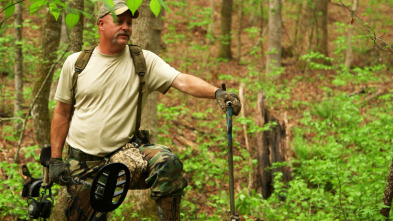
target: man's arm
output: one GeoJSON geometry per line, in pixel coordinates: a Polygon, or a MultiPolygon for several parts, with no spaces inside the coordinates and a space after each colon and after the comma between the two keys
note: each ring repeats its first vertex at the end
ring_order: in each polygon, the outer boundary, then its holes
{"type": "Polygon", "coordinates": [[[69,126],[71,114],[72,105],[58,101],[55,108],[54,113],[54,114],[51,125],[51,157],[54,158],[61,158],[62,156],[62,151],[65,141],[66,137],[68,133],[69,126]]]}
{"type": "Polygon", "coordinates": [[[226,104],[229,100],[232,104],[233,110],[233,114],[237,116],[241,109],[241,105],[240,100],[236,94],[225,91],[216,87],[197,77],[187,74],[179,74],[173,82],[171,86],[187,94],[200,98],[209,98],[213,99],[215,98],[223,111],[226,112],[227,109],[226,104]]]}
{"type": "Polygon", "coordinates": [[[187,74],[182,74],[182,73],[177,76],[175,80],[173,81],[172,86],[173,87],[187,94],[200,98],[207,98],[214,99],[215,97],[215,93],[218,88],[197,77],[187,74]]]}

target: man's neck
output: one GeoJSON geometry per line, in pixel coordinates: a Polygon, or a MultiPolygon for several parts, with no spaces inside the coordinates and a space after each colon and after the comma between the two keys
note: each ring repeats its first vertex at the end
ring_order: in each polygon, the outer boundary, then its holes
{"type": "Polygon", "coordinates": [[[124,49],[126,45],[122,46],[123,45],[110,45],[104,44],[100,42],[98,46],[99,51],[103,54],[108,55],[113,55],[121,53],[124,49]]]}

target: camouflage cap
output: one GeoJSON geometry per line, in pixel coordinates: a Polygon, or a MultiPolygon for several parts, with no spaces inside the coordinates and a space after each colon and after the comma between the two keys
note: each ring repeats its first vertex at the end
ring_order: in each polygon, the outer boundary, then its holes
{"type": "MultiPolygon", "coordinates": [[[[128,6],[127,6],[126,2],[119,0],[114,0],[113,3],[114,3],[114,7],[113,8],[116,15],[120,15],[129,10],[128,6]]],[[[102,18],[106,15],[112,12],[110,10],[104,3],[100,8],[98,13],[97,20],[97,21],[102,18]]],[[[137,10],[132,16],[132,18],[136,18],[139,16],[139,12],[137,10]]]]}

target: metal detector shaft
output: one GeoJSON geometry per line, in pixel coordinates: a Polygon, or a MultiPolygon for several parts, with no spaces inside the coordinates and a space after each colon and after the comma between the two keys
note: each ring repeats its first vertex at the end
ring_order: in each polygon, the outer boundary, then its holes
{"type": "Polygon", "coordinates": [[[227,112],[226,116],[227,126],[228,149],[228,158],[229,172],[229,176],[230,206],[230,211],[231,221],[234,220],[239,220],[239,218],[236,214],[235,210],[234,189],[234,179],[233,162],[233,158],[232,137],[232,104],[229,100],[226,104],[227,112]]]}

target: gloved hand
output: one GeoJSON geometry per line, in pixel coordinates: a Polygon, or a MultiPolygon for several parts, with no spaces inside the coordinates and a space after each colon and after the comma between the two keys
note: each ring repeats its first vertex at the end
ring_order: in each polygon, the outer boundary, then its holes
{"type": "Polygon", "coordinates": [[[58,184],[63,186],[69,184],[71,181],[71,179],[68,168],[67,167],[61,158],[50,158],[49,163],[49,178],[54,182],[58,184]]]}
{"type": "Polygon", "coordinates": [[[228,92],[222,89],[218,89],[215,93],[215,97],[218,103],[224,112],[224,114],[227,110],[226,105],[227,100],[232,102],[233,113],[236,117],[238,115],[241,109],[241,105],[239,97],[236,94],[228,92]]]}

